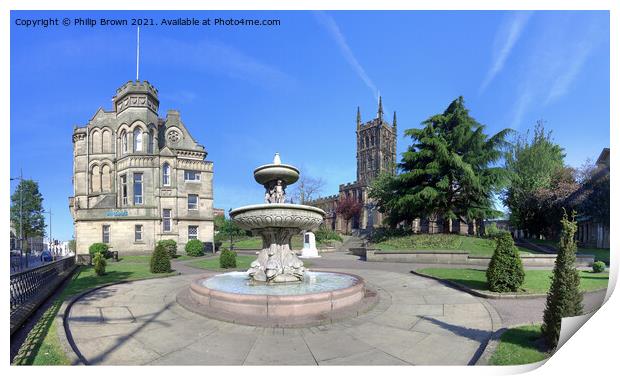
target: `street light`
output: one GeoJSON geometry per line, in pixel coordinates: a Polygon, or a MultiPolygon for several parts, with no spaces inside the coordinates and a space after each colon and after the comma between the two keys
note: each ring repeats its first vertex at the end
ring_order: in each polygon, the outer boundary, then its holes
{"type": "MultiPolygon", "coordinates": [[[[233,232],[229,225],[228,228],[229,226],[228,230],[230,234],[230,251],[233,251],[233,232]]],[[[232,210],[232,208],[229,208],[229,220],[231,220],[231,216],[230,214],[232,210]]]]}
{"type": "Polygon", "coordinates": [[[20,269],[21,269],[23,258],[23,188],[22,184],[23,180],[23,175],[21,167],[20,170],[20,177],[10,178],[11,181],[15,180],[19,180],[20,184],[18,185],[20,196],[20,235],[19,239],[20,249],[20,269]]]}
{"type": "Polygon", "coordinates": [[[52,212],[51,208],[47,211],[42,212],[50,215],[49,224],[49,244],[50,242],[49,250],[51,253],[52,243],[53,245],[52,228],[52,212]]]}

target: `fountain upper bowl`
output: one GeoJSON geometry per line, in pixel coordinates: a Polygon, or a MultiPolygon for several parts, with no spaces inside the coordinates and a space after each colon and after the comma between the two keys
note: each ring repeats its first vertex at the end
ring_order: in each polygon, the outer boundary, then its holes
{"type": "Polygon", "coordinates": [[[324,211],[318,208],[306,205],[290,204],[282,203],[284,204],[262,204],[246,206],[234,209],[230,213],[231,219],[242,228],[248,230],[255,230],[263,228],[271,228],[275,227],[284,228],[297,228],[303,231],[310,231],[318,228],[323,221],[325,215],[324,211]]]}
{"type": "Polygon", "coordinates": [[[290,165],[282,164],[268,164],[257,167],[254,171],[254,178],[259,184],[264,185],[271,181],[277,180],[281,180],[288,185],[295,183],[299,178],[299,170],[295,167],[290,165]]]}

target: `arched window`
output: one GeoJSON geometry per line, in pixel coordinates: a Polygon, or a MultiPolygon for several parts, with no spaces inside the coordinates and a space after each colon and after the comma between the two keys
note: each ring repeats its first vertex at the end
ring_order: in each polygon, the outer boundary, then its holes
{"type": "Polygon", "coordinates": [[[112,152],[111,141],[111,133],[109,130],[105,129],[102,133],[102,150],[104,153],[108,153],[112,152]]]}
{"type": "Polygon", "coordinates": [[[104,192],[111,192],[111,171],[110,166],[106,164],[102,167],[101,172],[102,176],[101,181],[101,191],[104,192]]]}
{"type": "Polygon", "coordinates": [[[168,163],[164,163],[162,167],[162,184],[165,186],[169,186],[170,184],[170,166],[168,163]]]}
{"type": "Polygon", "coordinates": [[[91,174],[91,192],[95,193],[101,191],[101,171],[99,167],[100,166],[95,165],[92,169],[91,174]]]}
{"type": "Polygon", "coordinates": [[[155,130],[151,129],[147,137],[147,153],[152,154],[153,152],[154,132],[154,131],[155,130]]]}
{"type": "Polygon", "coordinates": [[[127,134],[124,130],[121,135],[121,149],[123,154],[126,154],[128,151],[128,139],[127,134]]]}
{"type": "Polygon", "coordinates": [[[136,128],[133,132],[133,136],[134,152],[142,151],[142,137],[143,133],[141,129],[140,128],[136,128]]]}

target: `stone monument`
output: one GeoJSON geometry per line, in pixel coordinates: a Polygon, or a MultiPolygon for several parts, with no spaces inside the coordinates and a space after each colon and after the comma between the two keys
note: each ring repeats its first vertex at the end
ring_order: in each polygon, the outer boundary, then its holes
{"type": "Polygon", "coordinates": [[[315,235],[311,232],[305,232],[303,236],[303,246],[302,253],[300,258],[317,258],[322,257],[318,254],[318,250],[316,247],[315,235]]]}

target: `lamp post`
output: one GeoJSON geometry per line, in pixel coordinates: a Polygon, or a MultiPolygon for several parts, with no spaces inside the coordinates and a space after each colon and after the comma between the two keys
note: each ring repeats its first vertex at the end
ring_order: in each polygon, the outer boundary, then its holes
{"type": "Polygon", "coordinates": [[[19,237],[20,253],[20,270],[22,269],[23,253],[23,188],[22,184],[23,180],[23,175],[21,167],[20,170],[20,177],[10,178],[11,181],[15,180],[19,180],[20,182],[18,186],[19,190],[20,198],[20,233],[19,237]]]}
{"type": "Polygon", "coordinates": [[[44,213],[49,214],[49,250],[51,254],[52,252],[53,239],[52,234],[52,212],[51,207],[48,211],[44,211],[44,213]]]}
{"type": "MultiPolygon", "coordinates": [[[[229,226],[228,230],[230,235],[230,251],[233,251],[233,232],[229,225],[228,228],[229,226]]],[[[232,208],[229,208],[229,220],[232,220],[230,214],[232,210],[232,208]]]]}

